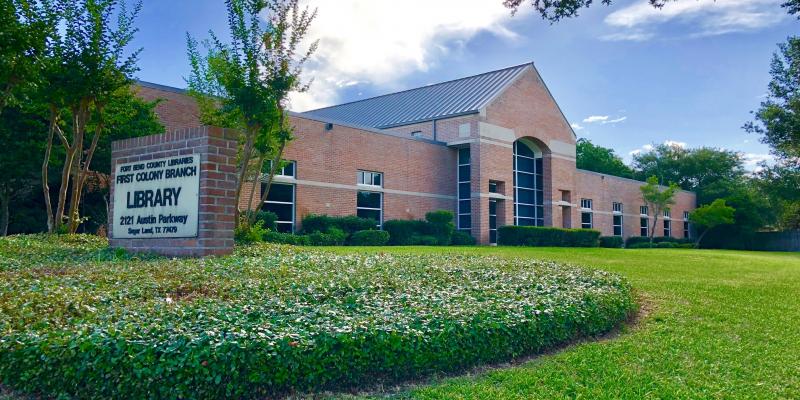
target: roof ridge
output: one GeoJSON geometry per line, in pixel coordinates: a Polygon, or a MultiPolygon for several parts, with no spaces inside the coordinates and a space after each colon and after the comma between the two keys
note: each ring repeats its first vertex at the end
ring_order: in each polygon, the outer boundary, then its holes
{"type": "Polygon", "coordinates": [[[372,100],[384,97],[390,96],[421,89],[434,87],[446,84],[468,79],[490,74],[493,74],[502,71],[523,67],[534,64],[532,61],[524,63],[481,73],[464,77],[449,80],[428,85],[421,86],[384,94],[363,99],[356,100],[315,109],[304,111],[301,113],[311,113],[332,108],[353,104],[372,100]]]}

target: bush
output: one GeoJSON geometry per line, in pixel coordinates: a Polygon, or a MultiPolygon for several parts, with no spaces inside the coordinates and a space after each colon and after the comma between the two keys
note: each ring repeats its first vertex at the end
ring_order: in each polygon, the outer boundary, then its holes
{"type": "Polygon", "coordinates": [[[337,228],[328,228],[328,233],[319,232],[319,231],[307,235],[309,245],[316,246],[339,246],[344,245],[347,239],[347,234],[343,231],[337,228]]]}
{"type": "Polygon", "coordinates": [[[255,215],[254,223],[261,221],[263,228],[268,229],[273,231],[277,231],[277,225],[278,215],[270,211],[260,210],[248,210],[241,213],[240,217],[246,221],[249,221],[250,216],[255,215]]]}
{"type": "Polygon", "coordinates": [[[437,244],[445,246],[450,244],[451,238],[456,226],[453,223],[453,213],[445,210],[440,210],[426,213],[425,217],[427,224],[425,224],[426,234],[433,236],[437,239],[437,244]]]}
{"type": "Polygon", "coordinates": [[[415,235],[411,237],[410,244],[420,246],[436,246],[439,242],[439,238],[431,235],[415,235]]]}
{"type": "Polygon", "coordinates": [[[600,236],[599,241],[600,247],[609,248],[622,248],[624,244],[622,237],[618,236],[600,236]]]}
{"type": "Polygon", "coordinates": [[[388,232],[376,230],[362,230],[354,233],[349,240],[349,244],[355,246],[382,246],[388,243],[390,236],[388,232]]]}
{"type": "Polygon", "coordinates": [[[474,237],[467,233],[462,231],[454,231],[451,238],[451,245],[475,245],[476,241],[474,237]]]}
{"type": "Polygon", "coordinates": [[[264,222],[262,221],[258,221],[252,225],[248,224],[245,219],[241,219],[239,225],[234,230],[234,239],[236,243],[243,244],[250,244],[263,241],[264,235],[269,231],[263,226],[264,222]]]}
{"type": "Polygon", "coordinates": [[[413,236],[421,234],[424,230],[425,221],[417,220],[388,220],[383,225],[383,229],[389,233],[389,245],[411,245],[413,241],[413,236]]]}
{"type": "Polygon", "coordinates": [[[264,236],[264,242],[283,244],[298,245],[309,245],[309,239],[307,235],[298,235],[290,233],[285,233],[273,231],[268,231],[264,236]]]}
{"type": "Polygon", "coordinates": [[[357,231],[366,230],[377,229],[375,220],[366,218],[362,218],[355,216],[347,216],[339,217],[324,215],[315,215],[311,214],[306,216],[302,220],[302,228],[305,233],[312,233],[316,232],[327,233],[333,228],[343,231],[348,237],[357,231]]]}
{"type": "Polygon", "coordinates": [[[263,244],[236,248],[234,255],[200,260],[169,259],[96,261],[94,254],[107,246],[99,242],[79,246],[40,243],[23,237],[0,238],[0,267],[8,266],[0,283],[0,293],[14,293],[0,298],[2,337],[0,341],[0,380],[3,386],[52,398],[144,398],[177,399],[274,398],[283,394],[349,387],[380,378],[390,381],[462,369],[482,363],[497,363],[542,351],[578,338],[605,333],[624,320],[635,307],[631,286],[619,275],[533,259],[510,259],[456,255],[338,255],[320,251],[263,244]],[[64,265],[66,276],[41,269],[41,264],[29,261],[45,252],[51,264],[64,265]]]}
{"type": "MultiPolygon", "coordinates": [[[[653,244],[666,242],[680,244],[694,244],[694,240],[690,239],[669,237],[653,237],[653,244]]],[[[636,236],[632,236],[627,238],[625,242],[625,246],[630,248],[633,245],[641,243],[650,243],[649,237],[636,236]]]]}
{"type": "Polygon", "coordinates": [[[503,226],[498,229],[498,245],[523,246],[545,246],[568,247],[598,247],[600,232],[588,229],[569,229],[549,227],[513,226],[503,226]]]}

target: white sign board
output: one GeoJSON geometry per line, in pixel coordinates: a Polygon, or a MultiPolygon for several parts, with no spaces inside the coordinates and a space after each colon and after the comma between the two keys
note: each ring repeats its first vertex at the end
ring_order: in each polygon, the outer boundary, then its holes
{"type": "Polygon", "coordinates": [[[173,238],[196,237],[198,232],[199,188],[200,169],[199,154],[182,156],[127,163],[117,165],[114,185],[113,208],[114,219],[112,232],[114,238],[173,238]]]}

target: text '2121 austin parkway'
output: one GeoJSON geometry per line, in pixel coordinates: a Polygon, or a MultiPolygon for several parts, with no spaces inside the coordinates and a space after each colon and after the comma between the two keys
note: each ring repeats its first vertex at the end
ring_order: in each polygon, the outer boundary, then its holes
{"type": "Polygon", "coordinates": [[[112,233],[115,238],[149,238],[196,237],[198,224],[199,156],[195,155],[182,156],[119,164],[115,170],[113,207],[114,213],[112,233]]]}

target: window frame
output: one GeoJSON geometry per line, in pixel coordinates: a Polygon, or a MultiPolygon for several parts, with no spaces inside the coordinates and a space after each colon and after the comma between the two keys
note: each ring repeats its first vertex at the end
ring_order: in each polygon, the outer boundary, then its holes
{"type": "Polygon", "coordinates": [[[358,170],[356,178],[357,186],[373,188],[383,188],[384,181],[382,172],[366,170],[358,170]],[[368,175],[370,178],[370,183],[365,183],[368,175]],[[379,183],[377,184],[374,183],[377,176],[379,179],[379,183]]]}
{"type": "Polygon", "coordinates": [[[644,216],[645,217],[640,217],[640,236],[643,237],[648,237],[649,235],[649,225],[650,221],[648,217],[644,216]]]}
{"type": "Polygon", "coordinates": [[[664,219],[663,222],[663,229],[664,237],[671,237],[671,219],[664,219]]]}
{"type": "Polygon", "coordinates": [[[644,216],[648,216],[649,214],[649,207],[646,205],[641,205],[640,208],[640,215],[644,216]]]}
{"type": "MultiPolygon", "coordinates": [[[[294,233],[295,231],[297,218],[296,217],[296,204],[297,202],[296,185],[291,183],[272,182],[270,186],[270,191],[277,186],[288,186],[291,188],[292,196],[291,202],[269,200],[269,193],[266,197],[261,206],[261,210],[275,212],[266,208],[268,204],[283,205],[291,205],[291,221],[280,220],[276,220],[276,225],[290,225],[290,229],[289,232],[294,233]]],[[[262,193],[263,191],[263,185],[262,187],[262,193]]]]}
{"type": "Polygon", "coordinates": [[[612,215],[612,230],[613,236],[618,236],[622,237],[623,235],[623,216],[621,212],[617,212],[612,215]],[[617,219],[619,219],[619,224],[617,224],[617,219]],[[619,233],[616,233],[618,229],[619,233]]]}
{"type": "Polygon", "coordinates": [[[456,161],[456,195],[457,193],[456,200],[456,229],[465,232],[470,233],[472,228],[471,221],[471,206],[472,202],[471,189],[471,149],[468,147],[457,148],[456,161]],[[469,178],[462,177],[461,171],[461,167],[466,167],[469,171],[469,178]],[[462,164],[461,159],[462,151],[463,152],[467,153],[467,162],[462,164]],[[461,220],[465,216],[469,221],[469,226],[462,226],[461,220]],[[467,193],[462,193],[462,184],[467,184],[467,193]],[[465,209],[467,210],[462,209],[462,202],[470,205],[465,209]],[[466,195],[466,197],[462,197],[462,195],[466,195]]]}
{"type": "MultiPolygon", "coordinates": [[[[379,191],[361,190],[356,191],[356,216],[360,217],[359,210],[378,211],[379,213],[379,218],[376,225],[381,231],[383,227],[384,213],[383,209],[384,203],[384,199],[383,192],[379,191]],[[359,206],[358,204],[361,193],[376,194],[379,196],[379,202],[380,206],[378,208],[370,207],[359,206]]],[[[362,217],[363,218],[370,218],[368,217],[362,217]]]]}
{"type": "Polygon", "coordinates": [[[624,209],[623,203],[619,202],[612,202],[612,211],[613,213],[622,214],[624,209]]]}

